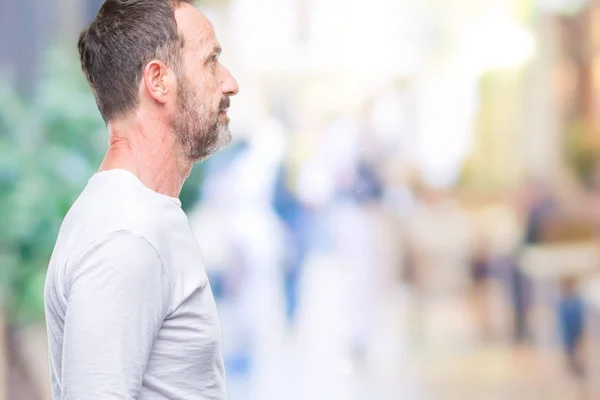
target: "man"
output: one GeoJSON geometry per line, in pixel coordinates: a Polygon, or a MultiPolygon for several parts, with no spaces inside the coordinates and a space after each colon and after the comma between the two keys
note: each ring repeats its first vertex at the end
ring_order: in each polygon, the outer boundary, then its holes
{"type": "Polygon", "coordinates": [[[199,248],[177,197],[193,165],[229,142],[228,117],[229,97],[238,93],[237,83],[218,58],[221,50],[210,21],[185,0],[106,0],[96,17],[81,35],[78,45],[81,63],[109,132],[109,148],[103,162],[65,218],[50,263],[46,280],[45,295],[53,398],[59,400],[128,399],[227,399],[219,320],[199,248]]]}

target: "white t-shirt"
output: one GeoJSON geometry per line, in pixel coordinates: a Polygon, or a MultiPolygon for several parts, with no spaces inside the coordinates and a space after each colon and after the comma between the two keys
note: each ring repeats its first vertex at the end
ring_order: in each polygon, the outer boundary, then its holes
{"type": "Polygon", "coordinates": [[[200,251],[179,200],[155,192],[144,186],[134,174],[124,170],[109,170],[94,175],[67,215],[61,227],[46,277],[45,300],[53,398],[57,400],[140,399],[222,400],[227,398],[219,319],[200,251]]]}

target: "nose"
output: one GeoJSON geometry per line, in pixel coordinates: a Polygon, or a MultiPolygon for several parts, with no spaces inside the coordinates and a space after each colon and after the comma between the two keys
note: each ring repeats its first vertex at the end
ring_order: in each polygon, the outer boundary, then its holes
{"type": "Polygon", "coordinates": [[[221,85],[222,85],[222,93],[229,96],[233,96],[237,94],[239,90],[238,84],[236,80],[227,68],[223,67],[223,77],[221,85]]]}

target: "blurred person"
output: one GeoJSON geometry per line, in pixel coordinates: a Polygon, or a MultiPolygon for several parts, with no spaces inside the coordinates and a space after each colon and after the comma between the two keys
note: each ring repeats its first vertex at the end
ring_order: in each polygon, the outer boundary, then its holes
{"type": "Polygon", "coordinates": [[[303,268],[312,252],[323,242],[322,230],[319,223],[323,208],[328,202],[332,185],[330,178],[323,170],[322,165],[316,161],[314,147],[318,146],[318,140],[314,138],[316,128],[312,127],[304,131],[294,134],[288,144],[282,159],[276,167],[276,172],[273,184],[272,197],[272,207],[282,224],[286,244],[283,262],[284,271],[283,282],[285,298],[285,316],[290,329],[295,324],[301,298],[301,280],[303,268]]]}
{"type": "MultiPolygon", "coordinates": [[[[550,190],[541,182],[533,182],[528,185],[521,207],[524,208],[525,231],[520,251],[522,252],[527,246],[536,245],[540,243],[544,240],[545,229],[550,219],[557,211],[557,204],[550,190]]],[[[513,310],[514,334],[514,340],[518,343],[528,342],[531,338],[531,333],[527,321],[527,315],[529,306],[530,286],[525,276],[519,267],[518,254],[516,258],[511,264],[509,269],[510,275],[510,285],[513,310]]]]}
{"type": "Polygon", "coordinates": [[[489,272],[491,253],[489,239],[480,233],[476,240],[477,244],[471,258],[471,276],[473,284],[477,287],[483,286],[486,282],[490,271],[489,272]]]}
{"type": "Polygon", "coordinates": [[[383,239],[381,230],[377,226],[379,216],[378,214],[382,193],[382,185],[373,167],[360,156],[353,167],[354,171],[348,171],[348,176],[342,184],[336,197],[335,204],[331,207],[332,225],[335,235],[336,250],[346,266],[350,277],[350,283],[348,296],[351,300],[349,305],[352,324],[349,342],[351,355],[357,362],[363,362],[367,358],[377,306],[376,301],[378,287],[377,282],[382,274],[382,257],[380,245],[383,239]]]}
{"type": "Polygon", "coordinates": [[[494,257],[491,240],[484,232],[479,232],[474,235],[475,246],[472,253],[470,262],[471,266],[471,274],[472,288],[471,292],[476,320],[485,338],[490,338],[492,334],[492,321],[493,317],[488,302],[488,297],[490,293],[490,281],[491,269],[494,257]]]}
{"type": "MultiPolygon", "coordinates": [[[[329,302],[331,307],[341,306],[327,322],[331,330],[339,334],[334,336],[337,343],[331,343],[331,349],[341,345],[342,356],[349,356],[357,362],[365,361],[368,355],[372,326],[376,309],[375,301],[376,295],[375,285],[380,266],[377,250],[378,238],[374,215],[368,208],[381,199],[381,184],[372,167],[361,152],[361,127],[357,120],[350,118],[340,118],[332,121],[322,133],[317,147],[303,169],[302,194],[317,211],[318,219],[312,227],[312,236],[318,235],[319,241],[313,244],[311,250],[328,260],[328,267],[337,274],[336,288],[322,294],[322,302],[329,302]]],[[[307,270],[307,276],[322,276],[323,271],[316,271],[313,263],[313,270],[307,270]]],[[[322,312],[327,306],[321,302],[321,309],[315,312],[322,312]]],[[[311,315],[312,320],[319,317],[311,315]]],[[[311,292],[310,297],[317,296],[311,292]]]]}
{"type": "Polygon", "coordinates": [[[529,197],[526,201],[527,206],[526,223],[526,230],[524,240],[527,245],[537,244],[543,242],[546,224],[558,210],[558,205],[551,192],[543,183],[533,182],[530,187],[529,197]]]}
{"type": "Polygon", "coordinates": [[[221,330],[217,310],[200,251],[178,197],[183,184],[195,164],[230,142],[227,111],[231,97],[239,91],[235,79],[219,61],[221,49],[210,21],[186,0],[106,0],[95,18],[81,34],[78,44],[82,67],[109,132],[109,147],[104,160],[66,216],[61,227],[46,277],[45,299],[53,398],[57,399],[158,398],[181,399],[227,399],[225,371],[221,347],[221,330]]]}
{"type": "Polygon", "coordinates": [[[286,241],[286,252],[284,262],[285,315],[289,325],[293,325],[296,318],[299,300],[299,281],[301,271],[310,249],[311,226],[313,222],[313,213],[296,196],[290,184],[290,167],[283,161],[277,168],[277,173],[274,185],[273,200],[273,209],[283,224],[286,241]]]}
{"type": "Polygon", "coordinates": [[[583,325],[584,317],[584,305],[583,301],[577,292],[576,279],[564,279],[561,283],[561,289],[562,295],[558,303],[558,320],[563,347],[570,372],[577,376],[582,376],[584,373],[584,363],[580,356],[579,349],[581,345],[584,329],[583,325]]]}
{"type": "Polygon", "coordinates": [[[507,326],[504,316],[504,304],[502,291],[506,289],[506,279],[511,271],[515,252],[519,248],[523,233],[523,228],[516,209],[499,198],[494,196],[481,207],[472,208],[471,214],[473,229],[473,243],[471,265],[473,288],[472,292],[474,300],[475,311],[484,339],[492,339],[498,334],[503,334],[507,326]]]}

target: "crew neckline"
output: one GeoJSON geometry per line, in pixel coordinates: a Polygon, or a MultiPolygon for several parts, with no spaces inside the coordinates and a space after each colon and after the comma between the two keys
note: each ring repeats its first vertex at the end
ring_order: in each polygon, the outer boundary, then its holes
{"type": "Polygon", "coordinates": [[[127,176],[134,180],[146,190],[150,192],[155,195],[159,196],[176,204],[177,204],[180,208],[182,204],[180,198],[172,197],[162,193],[160,193],[147,187],[139,178],[139,177],[132,172],[128,170],[119,168],[112,168],[114,169],[105,170],[97,172],[93,174],[89,181],[91,181],[104,176],[113,175],[118,175],[127,176]]]}

